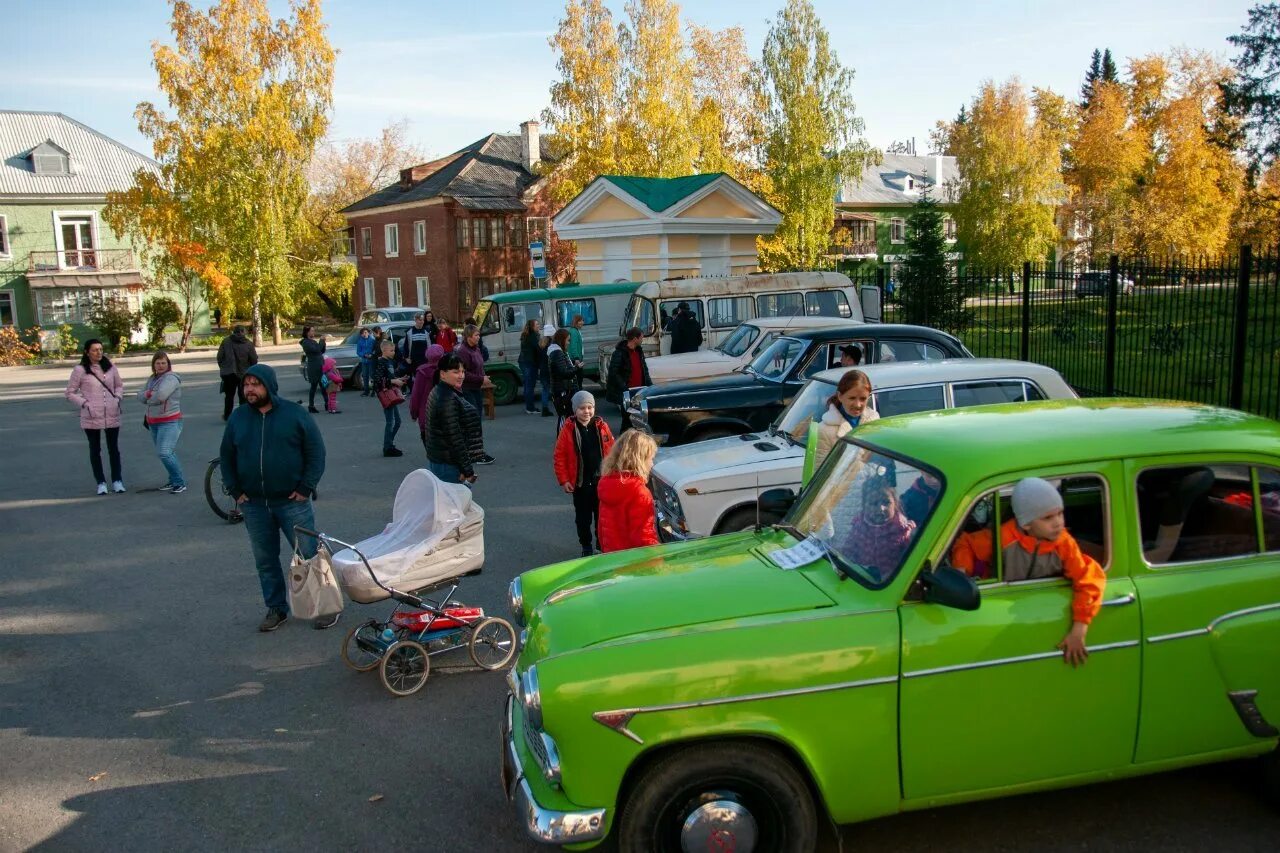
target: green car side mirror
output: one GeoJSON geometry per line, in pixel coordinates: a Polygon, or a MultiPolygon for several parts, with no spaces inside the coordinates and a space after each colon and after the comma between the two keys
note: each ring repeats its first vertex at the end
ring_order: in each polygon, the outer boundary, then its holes
{"type": "Polygon", "coordinates": [[[941,566],[931,571],[926,570],[920,577],[925,602],[962,610],[971,611],[979,609],[981,598],[977,585],[972,577],[950,566],[941,566]]]}

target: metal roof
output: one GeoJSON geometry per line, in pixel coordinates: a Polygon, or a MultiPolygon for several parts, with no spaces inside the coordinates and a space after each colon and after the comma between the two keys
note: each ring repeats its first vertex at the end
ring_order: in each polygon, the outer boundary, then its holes
{"type": "Polygon", "coordinates": [[[482,298],[482,301],[489,301],[499,304],[533,301],[544,299],[570,299],[633,293],[641,284],[637,282],[594,285],[564,285],[553,288],[537,288],[493,294],[482,298]]]}
{"type": "Polygon", "coordinates": [[[786,332],[785,337],[800,339],[823,341],[837,339],[852,335],[859,339],[880,341],[917,340],[928,342],[945,342],[955,346],[963,346],[956,337],[946,332],[931,327],[907,324],[875,323],[862,323],[852,320],[846,320],[843,326],[835,326],[813,329],[798,329],[786,332]]]}
{"type": "Polygon", "coordinates": [[[600,179],[614,184],[655,212],[662,212],[723,175],[722,171],[672,178],[658,178],[612,175],[601,175],[600,179]]]}
{"type": "Polygon", "coordinates": [[[130,188],[137,169],[159,169],[155,161],[60,113],[0,110],[0,196],[40,197],[51,196],[96,197],[130,188]],[[35,174],[29,155],[31,151],[45,142],[50,142],[69,153],[71,175],[35,174]]]}
{"type": "Polygon", "coordinates": [[[1062,382],[1060,375],[1052,368],[1036,363],[1007,359],[981,358],[949,358],[944,360],[888,362],[860,365],[856,368],[838,367],[822,371],[814,375],[813,380],[835,385],[849,369],[857,369],[866,373],[871,380],[873,388],[896,387],[932,383],[980,380],[1014,377],[1036,380],[1055,377],[1062,382]]]}
{"type": "Polygon", "coordinates": [[[866,166],[859,180],[846,182],[837,193],[836,203],[854,205],[888,204],[907,205],[917,202],[924,186],[933,186],[931,197],[940,202],[947,201],[945,194],[937,188],[940,182],[943,186],[959,177],[956,157],[940,155],[908,155],[884,154],[881,164],[866,166]],[[908,178],[914,178],[916,191],[909,190],[908,178]],[[940,164],[941,180],[937,180],[940,164]]]}
{"type": "MultiPolygon", "coordinates": [[[[506,210],[523,210],[522,194],[539,179],[524,168],[521,147],[523,138],[517,134],[490,134],[448,157],[434,162],[442,164],[438,169],[408,187],[398,181],[344,208],[341,212],[347,213],[450,196],[471,209],[506,210]]],[[[544,139],[540,144],[542,162],[550,162],[554,160],[544,139]]]]}

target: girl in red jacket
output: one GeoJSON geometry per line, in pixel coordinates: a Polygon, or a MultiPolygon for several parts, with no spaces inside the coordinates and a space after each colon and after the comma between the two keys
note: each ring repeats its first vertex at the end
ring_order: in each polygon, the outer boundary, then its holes
{"type": "Polygon", "coordinates": [[[602,477],[598,486],[599,508],[598,534],[602,552],[606,553],[638,547],[658,544],[653,499],[646,486],[658,446],[650,436],[637,430],[629,430],[622,434],[606,457],[602,466],[602,477]]]}
{"type": "Polygon", "coordinates": [[[572,398],[573,417],[566,419],[559,434],[554,451],[554,468],[558,483],[566,493],[572,494],[577,532],[584,557],[592,555],[592,523],[599,531],[599,503],[597,490],[603,461],[614,445],[614,439],[607,422],[595,415],[595,398],[588,391],[578,391],[572,398]]]}

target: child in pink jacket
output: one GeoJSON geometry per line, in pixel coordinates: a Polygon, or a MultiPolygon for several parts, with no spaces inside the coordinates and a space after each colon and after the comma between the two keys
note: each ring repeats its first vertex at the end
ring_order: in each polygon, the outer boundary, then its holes
{"type": "Polygon", "coordinates": [[[337,406],[338,394],[343,382],[342,376],[336,365],[336,360],[326,357],[323,362],[322,369],[322,377],[326,382],[326,412],[332,414],[341,413],[337,406]]]}

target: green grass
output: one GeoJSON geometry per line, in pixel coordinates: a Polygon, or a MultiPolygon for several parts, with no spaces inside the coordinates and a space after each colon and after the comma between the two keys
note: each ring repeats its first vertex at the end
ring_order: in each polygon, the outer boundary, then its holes
{"type": "MultiPolygon", "coordinates": [[[[1116,394],[1228,405],[1234,330],[1235,287],[1187,287],[1169,290],[1144,290],[1118,299],[1116,318],[1116,394]]],[[[1049,292],[1032,299],[1029,359],[1055,368],[1084,395],[1105,394],[1106,297],[1075,298],[1070,292],[1049,292]]],[[[1255,283],[1250,290],[1243,405],[1245,410],[1280,419],[1280,287],[1255,283]]],[[[1022,311],[1020,297],[1004,297],[1001,304],[984,304],[986,300],[970,300],[971,325],[958,335],[977,356],[1020,358],[1022,311]]]]}

